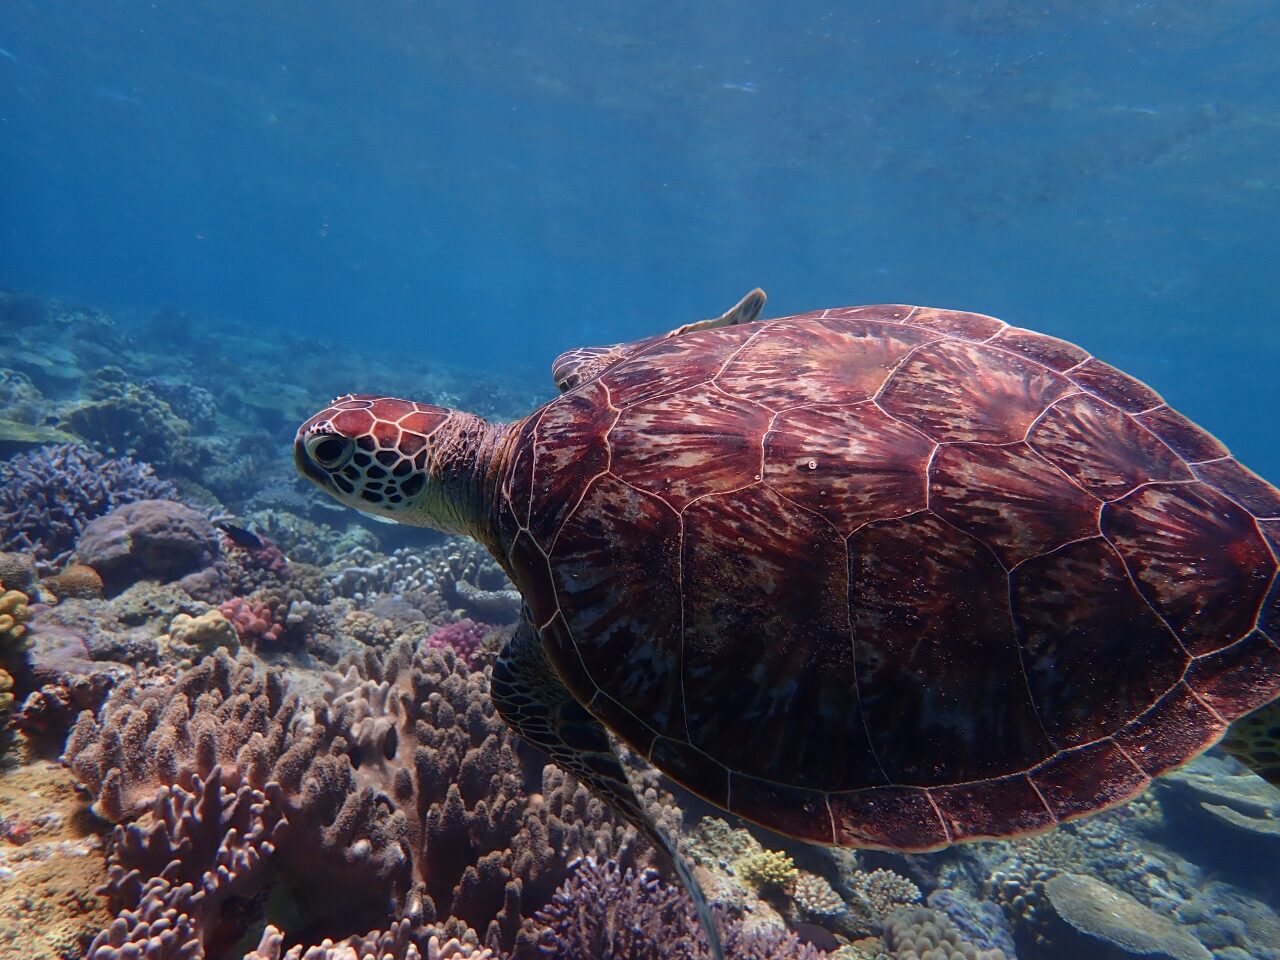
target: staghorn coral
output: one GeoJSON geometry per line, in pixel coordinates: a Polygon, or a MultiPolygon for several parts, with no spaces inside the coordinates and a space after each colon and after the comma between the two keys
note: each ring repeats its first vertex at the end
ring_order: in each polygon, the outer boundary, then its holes
{"type": "Polygon", "coordinates": [[[1211,960],[1212,955],[1204,945],[1173,921],[1156,913],[1126,894],[1094,878],[1076,874],[1062,873],[1049,880],[1045,888],[1048,899],[1061,918],[1077,931],[1135,954],[1163,954],[1178,960],[1211,960]]]}
{"type": "Polygon", "coordinates": [[[1005,960],[1005,954],[998,949],[984,950],[965,940],[945,915],[924,907],[899,909],[890,917],[883,936],[893,960],[1005,960]]]}
{"type": "MultiPolygon", "coordinates": [[[[576,865],[573,874],[535,918],[540,928],[536,945],[540,956],[555,958],[591,958],[595,960],[664,960],[677,957],[687,960],[709,960],[711,955],[687,893],[681,888],[665,882],[652,871],[624,870],[615,863],[588,859],[576,865]]],[[[736,960],[820,960],[826,955],[787,933],[745,930],[741,924],[727,922],[722,913],[720,917],[726,955],[736,960]]]]}
{"type": "Polygon", "coordinates": [[[83,446],[56,445],[38,448],[0,463],[0,549],[33,554],[40,574],[52,574],[66,563],[82,530],[91,521],[118,506],[140,500],[174,498],[178,495],[175,486],[156,477],[152,466],[124,458],[109,459],[83,446]]]}

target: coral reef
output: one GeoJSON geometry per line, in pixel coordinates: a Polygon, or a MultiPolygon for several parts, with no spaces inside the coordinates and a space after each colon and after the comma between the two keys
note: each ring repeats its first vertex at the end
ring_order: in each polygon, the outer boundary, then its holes
{"type": "Polygon", "coordinates": [[[150,466],[125,458],[107,458],[87,448],[71,445],[54,445],[24,453],[0,463],[0,549],[32,554],[41,573],[52,574],[64,566],[86,524],[119,506],[142,500],[177,497],[176,487],[158,478],[150,466]]]}
{"type": "Polygon", "coordinates": [[[361,937],[353,937],[337,943],[327,939],[317,946],[308,948],[295,946],[285,951],[283,934],[276,927],[268,926],[255,950],[245,954],[244,960],[491,960],[493,954],[491,950],[464,943],[453,937],[443,944],[438,936],[431,936],[421,948],[414,939],[409,921],[403,920],[389,931],[371,933],[361,937]]]}
{"type": "Polygon", "coordinates": [[[192,425],[176,415],[170,405],[149,388],[132,382],[126,372],[119,367],[109,366],[100,369],[85,381],[84,390],[88,400],[70,408],[65,414],[63,426],[111,455],[131,457],[172,466],[195,467],[193,449],[186,439],[192,425]]]}

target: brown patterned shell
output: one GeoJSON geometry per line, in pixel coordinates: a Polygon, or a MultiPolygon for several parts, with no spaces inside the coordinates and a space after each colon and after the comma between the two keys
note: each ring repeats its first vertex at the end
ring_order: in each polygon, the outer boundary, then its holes
{"type": "Polygon", "coordinates": [[[643,342],[597,378],[554,399],[527,420],[497,507],[501,544],[564,681],[598,718],[675,779],[722,808],[789,834],[824,843],[914,849],[1033,830],[1119,802],[1217,740],[1229,722],[1280,694],[1280,588],[1275,587],[1280,495],[1148,388],[1070,344],[970,313],[885,305],[831,310],[643,342]]]}

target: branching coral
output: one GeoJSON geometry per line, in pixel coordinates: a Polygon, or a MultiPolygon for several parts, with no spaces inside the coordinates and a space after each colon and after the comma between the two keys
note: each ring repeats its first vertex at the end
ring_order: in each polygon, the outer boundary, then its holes
{"type": "MultiPolygon", "coordinates": [[[[664,960],[676,957],[692,960],[709,960],[711,955],[690,899],[683,889],[663,881],[652,871],[623,870],[616,863],[587,860],[579,864],[571,877],[536,918],[541,927],[537,946],[543,956],[554,958],[591,958],[595,960],[664,960]]],[[[800,942],[794,935],[777,932],[751,932],[720,915],[727,955],[735,960],[820,960],[826,954],[800,942]]]]}
{"type": "Polygon", "coordinates": [[[165,924],[173,933],[175,955],[203,956],[205,947],[221,935],[222,907],[229,898],[251,896],[265,881],[267,862],[281,827],[281,805],[247,784],[223,783],[221,770],[215,767],[202,781],[187,777],[191,790],[179,786],[161,787],[144,819],[115,829],[108,865],[108,879],[102,891],[123,913],[91,943],[86,960],[129,957],[129,946],[142,947],[158,936],[157,924],[165,924]]]}
{"type": "Polygon", "coordinates": [[[794,886],[794,900],[806,916],[824,918],[837,916],[847,911],[847,906],[842,898],[824,878],[802,870],[797,876],[794,886]]]}
{"type": "Polygon", "coordinates": [[[278,640],[285,627],[284,623],[275,620],[270,606],[263,602],[236,597],[221,604],[218,608],[220,615],[232,625],[241,642],[256,648],[269,645],[278,640]]]}
{"type": "Polygon", "coordinates": [[[850,881],[851,891],[871,912],[874,917],[884,918],[899,908],[919,902],[921,898],[921,891],[911,880],[889,869],[877,869],[869,872],[856,871],[850,881]]]}
{"type": "Polygon", "coordinates": [[[482,651],[482,645],[485,637],[495,629],[492,625],[476,622],[469,619],[464,619],[435,630],[427,639],[427,646],[434,648],[451,648],[460,657],[469,664],[474,664],[482,651]]]}
{"type": "Polygon", "coordinates": [[[583,788],[522,746],[494,713],[484,673],[472,672],[450,651],[399,648],[383,661],[371,655],[330,680],[330,693],[302,707],[285,695],[277,673],[259,674],[221,654],[203,661],[171,685],[134,680],[120,686],[97,716],[82,715],[68,741],[67,762],[95,798],[95,810],[110,819],[121,819],[150,805],[162,786],[181,785],[187,771],[204,778],[219,767],[224,776],[273,794],[285,822],[272,859],[312,912],[312,933],[337,939],[385,922],[387,916],[408,917],[417,930],[462,937],[470,927],[481,931],[488,945],[510,948],[530,916],[568,875],[570,862],[584,855],[616,858],[628,865],[644,865],[649,849],[583,788]]]}
{"type": "Polygon", "coordinates": [[[763,850],[749,855],[735,862],[734,868],[747,882],[757,889],[766,890],[770,889],[790,892],[798,874],[794,861],[783,851],[763,850]]]}
{"type": "Polygon", "coordinates": [[[307,948],[297,945],[285,951],[283,933],[272,925],[267,927],[256,949],[245,955],[244,960],[491,960],[493,955],[491,950],[464,943],[453,937],[443,944],[438,936],[430,936],[422,947],[414,937],[409,920],[403,920],[385,932],[375,932],[359,937],[352,937],[337,943],[327,939],[318,946],[307,948]]]}
{"type": "Polygon", "coordinates": [[[92,520],[121,505],[147,499],[176,498],[177,492],[173,485],[156,477],[151,467],[126,458],[109,459],[83,446],[58,445],[39,448],[0,463],[0,549],[33,553],[41,574],[53,573],[65,564],[82,530],[92,520]]]}

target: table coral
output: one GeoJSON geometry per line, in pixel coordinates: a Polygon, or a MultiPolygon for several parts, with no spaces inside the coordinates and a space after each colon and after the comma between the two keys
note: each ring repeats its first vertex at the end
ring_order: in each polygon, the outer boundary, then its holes
{"type": "Polygon", "coordinates": [[[54,445],[27,452],[0,463],[0,550],[31,553],[41,574],[52,574],[65,565],[84,526],[118,506],[140,500],[175,498],[178,492],[172,484],[155,476],[152,466],[125,458],[107,458],[85,447],[73,445],[54,445]]]}
{"type": "Polygon", "coordinates": [[[1061,918],[1079,932],[1137,954],[1163,954],[1178,960],[1213,960],[1210,951],[1193,936],[1173,921],[1156,913],[1128,895],[1094,878],[1076,874],[1062,873],[1049,880],[1045,888],[1048,899],[1061,918]]]}

